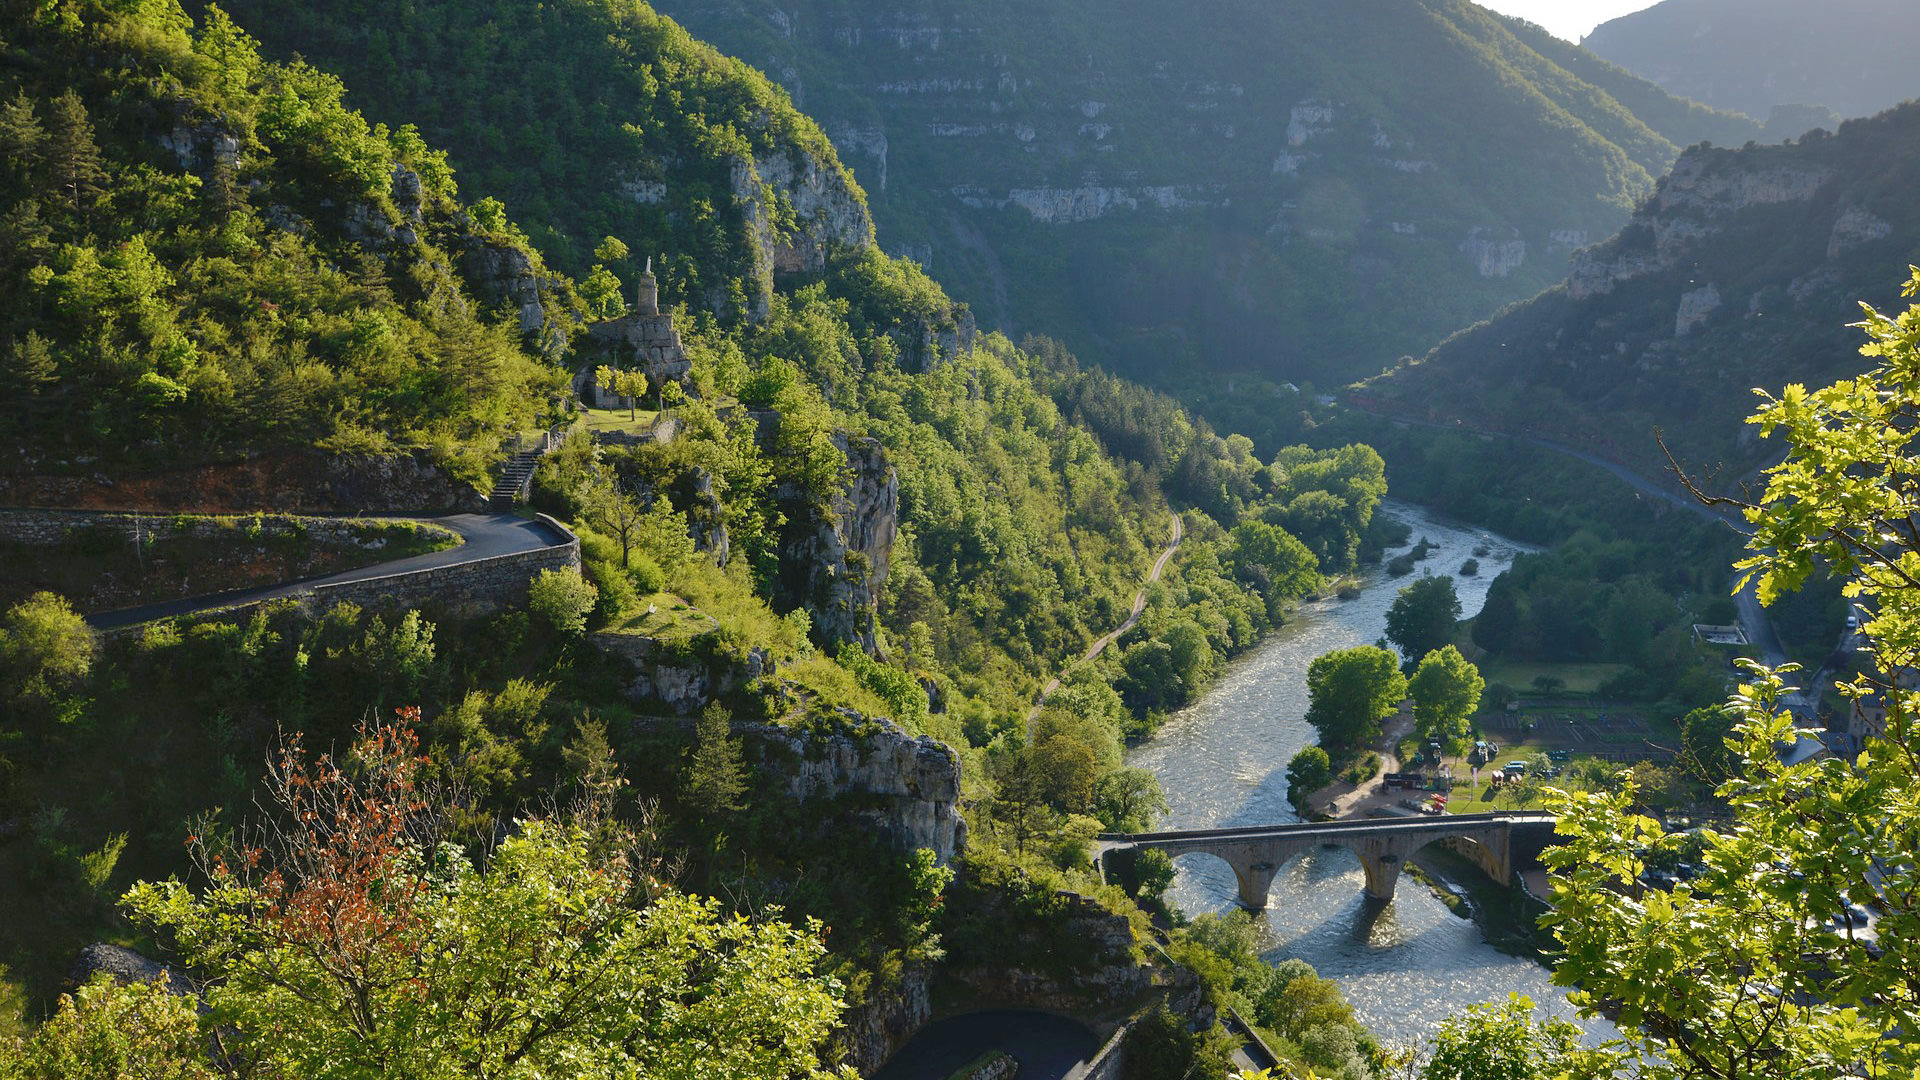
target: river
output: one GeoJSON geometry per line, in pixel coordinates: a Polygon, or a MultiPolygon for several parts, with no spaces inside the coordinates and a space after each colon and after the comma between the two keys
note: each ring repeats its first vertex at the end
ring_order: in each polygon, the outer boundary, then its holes
{"type": "MultiPolygon", "coordinates": [[[[1287,800],[1286,763],[1316,738],[1303,718],[1307,709],[1306,671],[1312,659],[1330,650],[1373,643],[1384,635],[1387,611],[1400,588],[1424,573],[1452,574],[1465,616],[1478,613],[1490,584],[1527,546],[1446,520],[1419,507],[1391,501],[1381,511],[1404,521],[1436,547],[1408,578],[1393,578],[1377,567],[1367,573],[1357,598],[1308,603],[1256,649],[1234,661],[1202,700],[1174,715],[1154,740],[1131,753],[1129,763],[1156,773],[1171,807],[1161,830],[1297,821],[1287,800]],[[1482,546],[1477,575],[1465,578],[1456,572],[1482,546]]],[[[1283,867],[1273,884],[1263,919],[1272,936],[1270,962],[1297,956],[1338,982],[1362,1021],[1388,1042],[1417,1042],[1432,1032],[1440,1020],[1476,1002],[1501,1001],[1517,990],[1598,1035],[1611,1030],[1604,1020],[1582,1022],[1539,964],[1501,953],[1486,944],[1474,922],[1456,916],[1427,889],[1408,880],[1384,908],[1364,903],[1362,871],[1356,857],[1343,849],[1319,848],[1283,867]]],[[[1209,855],[1180,857],[1170,899],[1189,915],[1232,909],[1238,900],[1234,876],[1225,863],[1209,855]]]]}

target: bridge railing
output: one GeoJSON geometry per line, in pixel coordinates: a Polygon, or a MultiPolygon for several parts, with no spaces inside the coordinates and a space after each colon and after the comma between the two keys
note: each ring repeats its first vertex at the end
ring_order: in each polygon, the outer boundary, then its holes
{"type": "Polygon", "coordinates": [[[1110,843],[1123,843],[1164,840],[1199,840],[1265,836],[1277,833],[1291,833],[1364,831],[1383,828],[1428,831],[1438,831],[1454,827],[1499,822],[1539,822],[1556,820],[1554,814],[1524,811],[1502,812],[1418,818],[1371,818],[1321,822],[1294,822],[1265,825],[1137,833],[1100,833],[1096,839],[1110,843]]]}

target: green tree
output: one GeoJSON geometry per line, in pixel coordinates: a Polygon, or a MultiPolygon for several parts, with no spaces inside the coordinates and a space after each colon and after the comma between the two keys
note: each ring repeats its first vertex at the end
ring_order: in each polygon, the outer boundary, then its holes
{"type": "Polygon", "coordinates": [[[0,1036],[0,1080],[211,1080],[219,1075],[206,1060],[206,1036],[199,1023],[193,997],[173,994],[164,983],[123,985],[104,973],[59,999],[54,1014],[29,1037],[13,1041],[12,1047],[0,1036]]]}
{"type": "Polygon", "coordinates": [[[530,585],[528,609],[562,635],[577,636],[585,632],[588,614],[593,610],[598,596],[598,590],[575,569],[543,569],[530,585]]]}
{"type": "Polygon", "coordinates": [[[0,660],[14,695],[27,699],[46,699],[72,688],[89,674],[94,656],[94,633],[64,599],[50,592],[38,592],[12,606],[0,618],[0,660]]]}
{"type": "MultiPolygon", "coordinates": [[[[1554,980],[1617,1008],[1624,1052],[1646,1077],[1908,1077],[1920,1068],[1920,1001],[1913,989],[1920,966],[1920,833],[1913,808],[1920,805],[1920,689],[1908,673],[1920,669],[1920,543],[1911,526],[1920,505],[1920,460],[1912,453],[1920,406],[1920,306],[1893,317],[1868,310],[1866,354],[1879,360],[1872,372],[1816,391],[1790,384],[1753,418],[1763,436],[1784,438],[1786,458],[1768,471],[1761,502],[1741,508],[1754,531],[1740,565],[1769,603],[1821,568],[1845,577],[1847,591],[1875,614],[1865,627],[1876,669],[1848,684],[1847,694],[1884,694],[1886,737],[1869,738],[1858,757],[1782,762],[1774,747],[1795,738],[1794,720],[1783,706],[1788,670],[1757,670],[1731,702],[1739,716],[1733,780],[1719,788],[1732,819],[1705,831],[1700,874],[1669,892],[1643,891],[1636,882],[1646,865],[1685,851],[1689,840],[1634,812],[1633,785],[1560,797],[1561,846],[1547,852],[1555,877],[1551,925],[1565,953],[1554,980]],[[1848,903],[1880,907],[1874,948],[1837,920],[1848,903]]],[[[1920,270],[1915,270],[1905,295],[1920,293],[1920,270]]]]}
{"type": "Polygon", "coordinates": [[[1680,719],[1682,761],[1692,771],[1712,783],[1718,784],[1731,777],[1734,762],[1730,740],[1734,739],[1739,713],[1724,706],[1708,706],[1692,710],[1680,719]]]}
{"type": "Polygon", "coordinates": [[[194,840],[207,887],[198,895],[177,881],[136,885],[124,902],[136,922],[177,942],[185,963],[208,979],[201,1037],[218,1039],[218,1058],[240,1076],[608,1076],[825,1078],[819,1055],[842,1007],[837,984],[815,972],[824,954],[817,926],[725,915],[716,904],[663,886],[643,848],[605,817],[520,820],[481,865],[424,829],[437,808],[417,782],[421,763],[411,735],[395,727],[367,727],[346,762],[308,759],[295,741],[279,758],[267,786],[283,824],[267,824],[235,847],[194,840]]]}
{"type": "Polygon", "coordinates": [[[1465,659],[1454,645],[1448,645],[1425,655],[1409,682],[1408,691],[1413,703],[1416,729],[1424,741],[1438,741],[1452,754],[1463,749],[1470,731],[1470,722],[1477,709],[1485,683],[1475,665],[1465,659]]]}
{"type": "Polygon", "coordinates": [[[1289,763],[1287,773],[1289,785],[1288,798],[1296,813],[1305,814],[1308,808],[1306,801],[1308,796],[1332,783],[1334,776],[1330,757],[1324,749],[1318,746],[1308,746],[1295,754],[1289,763]]]}
{"type": "Polygon", "coordinates": [[[1419,658],[1450,643],[1462,609],[1451,577],[1430,575],[1402,588],[1388,611],[1386,636],[1398,649],[1410,668],[1419,658]]]}
{"type": "Polygon", "coordinates": [[[1360,746],[1380,736],[1379,720],[1394,709],[1406,697],[1407,683],[1392,652],[1373,646],[1362,646],[1329,652],[1313,660],[1308,669],[1309,708],[1305,719],[1319,731],[1323,744],[1342,749],[1360,746]]]}
{"type": "Polygon", "coordinates": [[[659,385],[657,406],[660,411],[665,412],[686,400],[687,396],[684,388],[679,382],[671,380],[662,380],[659,385]]]}
{"type": "Polygon", "coordinates": [[[1431,1055],[1419,1074],[1422,1080],[1556,1080],[1612,1074],[1611,1063],[1605,1053],[1585,1048],[1580,1028],[1558,1017],[1535,1018],[1533,1002],[1523,995],[1511,994],[1506,1002],[1474,1005],[1463,1015],[1447,1018],[1429,1040],[1431,1055]]]}
{"type": "Polygon", "coordinates": [[[46,157],[48,180],[54,194],[71,208],[80,209],[97,193],[99,182],[104,176],[100,152],[86,107],[75,92],[70,89],[52,101],[47,122],[46,157]]]}
{"type": "Polygon", "coordinates": [[[637,420],[637,404],[649,388],[648,376],[643,371],[636,369],[622,369],[609,365],[601,365],[595,369],[595,383],[605,391],[628,399],[631,420],[637,420]]]}
{"type": "Polygon", "coordinates": [[[745,769],[741,740],[731,736],[731,713],[717,701],[705,707],[695,726],[695,742],[682,780],[687,802],[703,816],[727,814],[741,809],[746,788],[745,769]]]}
{"type": "Polygon", "coordinates": [[[1095,783],[1094,811],[1108,830],[1122,832],[1139,832],[1150,828],[1155,820],[1167,811],[1168,805],[1156,776],[1151,771],[1137,768],[1121,768],[1103,774],[1095,783]]]}
{"type": "Polygon", "coordinates": [[[577,492],[582,514],[592,529],[613,539],[619,544],[621,569],[631,566],[633,548],[642,536],[647,517],[636,498],[622,490],[619,477],[612,469],[596,466],[586,473],[577,492]]]}
{"type": "Polygon", "coordinates": [[[1259,583],[1264,593],[1282,600],[1289,600],[1304,596],[1321,587],[1323,580],[1318,569],[1320,564],[1311,551],[1285,529],[1253,518],[1236,525],[1233,531],[1233,555],[1238,573],[1259,583]]]}

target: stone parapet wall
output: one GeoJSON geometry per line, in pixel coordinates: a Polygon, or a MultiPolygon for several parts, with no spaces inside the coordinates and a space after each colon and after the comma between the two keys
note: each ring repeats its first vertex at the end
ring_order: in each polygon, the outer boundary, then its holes
{"type": "MultiPolygon", "coordinates": [[[[290,599],[324,608],[343,602],[378,610],[401,610],[431,605],[467,615],[487,615],[525,603],[531,582],[544,569],[581,569],[579,538],[558,521],[542,513],[536,517],[564,541],[540,549],[333,584],[314,585],[288,594],[192,613],[230,618],[260,607],[290,599]]],[[[109,637],[140,632],[145,624],[133,624],[105,632],[109,637]]]]}
{"type": "Polygon", "coordinates": [[[542,513],[538,519],[566,541],[547,548],[507,554],[468,562],[341,583],[316,586],[310,593],[323,608],[343,601],[371,608],[416,608],[431,604],[465,614],[489,614],[525,603],[532,580],[543,570],[581,569],[579,538],[558,521],[542,513]]]}

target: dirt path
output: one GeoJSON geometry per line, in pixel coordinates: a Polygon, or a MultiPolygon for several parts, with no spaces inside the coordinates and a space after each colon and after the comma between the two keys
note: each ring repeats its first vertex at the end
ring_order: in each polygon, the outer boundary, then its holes
{"type": "MultiPolygon", "coordinates": [[[[1060,674],[1049,681],[1041,690],[1027,717],[1029,725],[1037,717],[1052,694],[1059,689],[1062,677],[1074,667],[1096,658],[1112,643],[1134,627],[1143,613],[1146,601],[1146,588],[1144,584],[1134,598],[1129,616],[1118,628],[1096,640],[1083,656],[1067,665],[1060,674]]],[[[1176,512],[1173,516],[1173,526],[1170,544],[1158,557],[1151,568],[1146,585],[1150,585],[1159,580],[1184,537],[1184,522],[1176,512]]]]}
{"type": "Polygon", "coordinates": [[[1342,782],[1316,793],[1316,798],[1332,792],[1334,797],[1324,810],[1335,819],[1363,817],[1377,807],[1393,803],[1397,797],[1384,786],[1385,773],[1403,771],[1395,750],[1399,742],[1413,731],[1413,719],[1410,710],[1402,710],[1385,722],[1382,735],[1374,746],[1380,757],[1380,767],[1374,777],[1356,788],[1342,782]]]}

